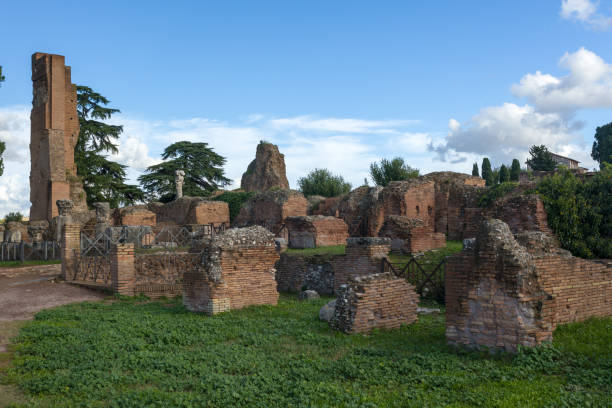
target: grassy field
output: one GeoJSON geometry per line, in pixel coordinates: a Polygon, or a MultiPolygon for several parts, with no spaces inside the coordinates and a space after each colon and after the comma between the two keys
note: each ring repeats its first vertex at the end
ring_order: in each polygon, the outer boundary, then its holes
{"type": "Polygon", "coordinates": [[[517,356],[497,355],[453,349],[445,345],[443,315],[421,317],[419,323],[392,331],[376,331],[369,336],[337,334],[317,319],[318,310],[327,300],[299,302],[293,297],[283,295],[277,307],[253,307],[209,317],[185,311],[179,301],[151,302],[135,300],[74,304],[39,313],[34,321],[23,327],[14,345],[12,367],[4,369],[2,376],[5,403],[16,401],[24,407],[302,407],[469,407],[603,407],[612,405],[612,319],[596,319],[557,328],[554,345],[520,352],[517,356]]]}
{"type": "Polygon", "coordinates": [[[24,261],[23,263],[20,261],[4,261],[0,262],[0,268],[12,268],[19,267],[36,266],[45,265],[60,264],[62,260],[50,260],[46,261],[42,260],[34,260],[30,261],[24,261]]]}

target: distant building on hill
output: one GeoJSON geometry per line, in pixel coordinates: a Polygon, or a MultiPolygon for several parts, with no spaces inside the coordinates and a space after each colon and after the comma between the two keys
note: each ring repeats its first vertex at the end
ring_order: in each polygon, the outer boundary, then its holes
{"type": "Polygon", "coordinates": [[[579,164],[580,162],[574,159],[559,155],[551,152],[552,157],[555,162],[560,165],[564,165],[566,167],[570,169],[578,169],[579,167],[578,163],[579,164]]]}

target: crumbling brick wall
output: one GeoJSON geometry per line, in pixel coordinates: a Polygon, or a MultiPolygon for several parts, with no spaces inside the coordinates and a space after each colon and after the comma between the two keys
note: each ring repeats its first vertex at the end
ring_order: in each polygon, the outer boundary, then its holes
{"type": "Polygon", "coordinates": [[[555,239],[539,231],[521,233],[514,237],[508,225],[500,220],[490,219],[481,224],[476,240],[459,253],[447,258],[445,284],[447,321],[446,336],[450,344],[504,349],[508,351],[515,351],[518,345],[533,346],[552,339],[552,334],[557,324],[581,320],[594,316],[612,315],[612,303],[606,295],[612,288],[612,268],[602,263],[573,258],[568,252],[557,248],[555,239]]]}
{"type": "Polygon", "coordinates": [[[275,234],[280,232],[284,222],[287,217],[296,216],[307,216],[308,202],[300,192],[292,190],[273,190],[254,195],[247,200],[236,217],[233,223],[233,227],[243,227],[255,225],[263,226],[275,234]]]}
{"type": "Polygon", "coordinates": [[[554,234],[548,225],[546,212],[542,201],[537,194],[529,194],[508,197],[497,200],[485,211],[485,216],[491,218],[496,218],[501,220],[508,224],[513,233],[517,233],[523,231],[540,231],[552,236],[554,234]]]}
{"type": "Polygon", "coordinates": [[[203,245],[202,262],[198,269],[184,274],[184,283],[183,302],[189,310],[213,314],[229,310],[242,308],[250,305],[277,304],[278,296],[276,286],[274,265],[280,257],[275,248],[274,235],[263,228],[258,226],[228,230],[223,233],[212,238],[207,244],[203,245]]]}
{"type": "Polygon", "coordinates": [[[277,271],[276,274],[277,287],[279,291],[294,292],[298,292],[304,289],[309,289],[317,291],[320,295],[332,295],[334,292],[334,259],[343,255],[329,256],[318,255],[304,256],[283,253],[280,258],[275,267],[277,271]]]}
{"type": "Polygon", "coordinates": [[[216,226],[223,224],[229,227],[229,207],[227,203],[220,201],[209,201],[201,197],[187,197],[185,196],[165,204],[157,202],[148,204],[147,208],[151,211],[156,214],[158,224],[174,224],[178,225],[195,224],[201,225],[212,224],[216,226]]]}
{"type": "Polygon", "coordinates": [[[402,325],[417,322],[417,306],[419,297],[412,286],[404,279],[396,277],[390,273],[381,273],[351,278],[345,285],[340,287],[333,317],[330,321],[330,325],[333,329],[348,333],[366,333],[375,328],[394,329],[402,325]]]}
{"type": "Polygon", "coordinates": [[[380,272],[383,258],[387,258],[391,248],[391,241],[387,238],[373,237],[357,237],[346,239],[346,246],[345,255],[333,258],[334,278],[334,291],[337,291],[340,285],[347,283],[350,278],[358,276],[374,274],[380,272]]]}
{"type": "Polygon", "coordinates": [[[446,238],[444,234],[433,232],[433,227],[429,225],[425,225],[423,221],[417,218],[412,218],[401,216],[392,215],[386,217],[385,222],[379,233],[380,237],[387,237],[391,239],[391,250],[398,252],[415,253],[445,247],[446,243],[446,238]]]}
{"type": "Polygon", "coordinates": [[[156,214],[150,211],[145,206],[139,205],[141,206],[132,206],[116,209],[113,216],[115,225],[126,226],[155,226],[157,222],[156,214]]]}
{"type": "Polygon", "coordinates": [[[333,217],[319,216],[300,216],[298,217],[286,217],[285,222],[289,237],[288,244],[290,248],[313,248],[317,247],[344,244],[348,235],[348,227],[345,222],[341,219],[333,217]]]}

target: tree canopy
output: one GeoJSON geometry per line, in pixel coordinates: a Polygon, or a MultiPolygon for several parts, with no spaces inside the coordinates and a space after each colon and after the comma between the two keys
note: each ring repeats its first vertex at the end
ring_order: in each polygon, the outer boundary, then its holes
{"type": "Polygon", "coordinates": [[[319,195],[325,197],[334,197],[348,193],[351,189],[351,184],[345,181],[341,175],[333,175],[328,169],[315,169],[306,176],[299,179],[298,184],[302,193],[307,196],[312,195],[319,195]]]}
{"type": "Polygon", "coordinates": [[[5,81],[5,77],[2,72],[2,66],[0,66],[0,85],[1,87],[1,83],[5,81]]]}
{"type": "Polygon", "coordinates": [[[513,159],[511,166],[510,173],[510,181],[519,181],[521,169],[520,168],[520,163],[518,159],[513,159]]]}
{"type": "Polygon", "coordinates": [[[207,196],[221,187],[228,185],[232,181],[225,177],[223,167],[227,159],[214,152],[212,148],[209,148],[207,143],[196,143],[185,141],[181,141],[168,146],[161,155],[163,162],[149,167],[144,172],[138,179],[149,198],[165,202],[172,201],[175,197],[175,170],[181,170],[185,171],[183,190],[184,196],[207,196]]]}
{"type": "Polygon", "coordinates": [[[121,112],[117,109],[105,107],[110,101],[105,97],[86,86],[77,86],[77,111],[79,119],[80,129],[79,135],[75,149],[75,162],[77,169],[77,174],[83,181],[84,189],[87,195],[87,202],[90,206],[95,202],[109,202],[112,209],[121,205],[128,205],[144,199],[144,193],[135,185],[126,184],[126,166],[110,160],[103,153],[118,153],[116,142],[123,130],[123,126],[107,124],[101,121],[110,119],[113,114],[121,112]]]}
{"type": "Polygon", "coordinates": [[[485,181],[487,186],[490,186],[495,184],[494,176],[489,158],[484,157],[481,167],[482,175],[482,177],[485,181]]]}
{"type": "Polygon", "coordinates": [[[5,142],[1,141],[0,142],[0,176],[2,176],[4,171],[3,155],[6,148],[5,142]]]}
{"type": "Polygon", "coordinates": [[[499,171],[499,183],[503,183],[509,181],[510,179],[510,174],[507,167],[504,165],[502,165],[499,171]]]}
{"type": "Polygon", "coordinates": [[[527,164],[532,170],[539,171],[551,171],[556,169],[557,165],[547,147],[543,145],[533,145],[529,151],[531,158],[527,160],[527,164]]]}
{"type": "Polygon", "coordinates": [[[593,144],[592,151],[591,155],[593,159],[599,162],[601,168],[603,163],[612,163],[612,122],[606,125],[596,128],[596,132],[594,136],[595,140],[593,144]]]}
{"type": "Polygon", "coordinates": [[[472,172],[472,176],[480,177],[479,176],[479,171],[477,163],[474,163],[473,165],[472,172]]]}
{"type": "Polygon", "coordinates": [[[407,165],[401,157],[397,157],[390,160],[386,159],[382,159],[379,164],[375,162],[370,164],[370,176],[377,186],[387,186],[392,181],[396,181],[407,180],[413,178],[417,178],[419,175],[419,170],[407,165]]]}

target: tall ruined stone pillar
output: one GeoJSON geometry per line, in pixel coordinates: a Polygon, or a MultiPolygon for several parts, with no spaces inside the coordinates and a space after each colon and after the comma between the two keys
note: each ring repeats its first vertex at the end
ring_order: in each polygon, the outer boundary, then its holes
{"type": "Polygon", "coordinates": [[[59,200],[72,200],[77,211],[87,210],[82,184],[76,176],[76,167],[74,161],[74,149],[79,135],[79,123],[77,113],[76,87],[71,83],[71,69],[65,65],[65,56],[41,53],[34,53],[32,57],[33,105],[31,113],[31,139],[30,144],[31,162],[30,185],[30,200],[32,204],[30,211],[30,219],[51,221],[58,213],[55,203],[59,200]]]}

